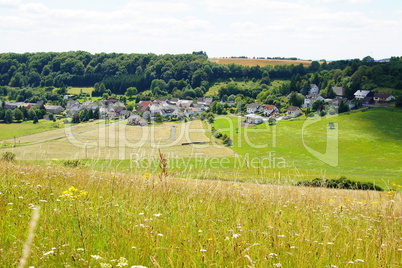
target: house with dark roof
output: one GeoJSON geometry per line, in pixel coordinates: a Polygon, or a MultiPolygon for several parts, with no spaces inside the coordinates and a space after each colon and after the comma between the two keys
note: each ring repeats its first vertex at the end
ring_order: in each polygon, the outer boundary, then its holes
{"type": "Polygon", "coordinates": [[[248,114],[252,114],[262,111],[262,106],[260,104],[256,103],[252,103],[247,105],[247,112],[248,114]]]}
{"type": "Polygon", "coordinates": [[[379,103],[377,102],[383,103],[390,102],[395,100],[395,97],[394,96],[390,94],[386,94],[382,93],[383,94],[375,94],[373,100],[374,98],[374,102],[379,103]]]}

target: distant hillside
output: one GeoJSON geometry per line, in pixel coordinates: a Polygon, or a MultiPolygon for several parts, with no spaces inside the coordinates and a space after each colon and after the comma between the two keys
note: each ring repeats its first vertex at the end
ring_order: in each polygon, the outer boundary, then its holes
{"type": "Polygon", "coordinates": [[[232,63],[241,65],[246,66],[261,66],[273,65],[271,66],[278,65],[296,65],[303,64],[303,66],[308,67],[311,65],[312,61],[306,60],[292,60],[270,59],[258,59],[238,58],[211,58],[210,60],[213,62],[220,64],[232,64],[232,63]]]}

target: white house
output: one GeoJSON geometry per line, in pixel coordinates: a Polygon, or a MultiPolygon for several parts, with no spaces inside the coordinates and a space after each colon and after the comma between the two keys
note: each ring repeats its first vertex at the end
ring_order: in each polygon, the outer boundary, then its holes
{"type": "Polygon", "coordinates": [[[280,113],[279,109],[274,105],[267,105],[263,106],[263,111],[265,116],[269,117],[271,116],[275,116],[275,117],[279,115],[280,113]]]}
{"type": "Polygon", "coordinates": [[[251,124],[259,124],[263,123],[263,117],[255,114],[247,114],[249,115],[245,115],[245,122],[251,124]]]}
{"type": "Polygon", "coordinates": [[[360,100],[361,100],[367,97],[370,97],[374,94],[371,91],[367,90],[358,90],[354,93],[355,99],[360,100]]]}
{"type": "Polygon", "coordinates": [[[256,113],[261,111],[262,110],[262,106],[256,103],[252,103],[248,105],[247,106],[247,113],[250,114],[256,113]]]}
{"type": "Polygon", "coordinates": [[[310,84],[310,86],[309,95],[316,94],[320,93],[319,92],[319,89],[317,85],[313,84],[310,84]]]}
{"type": "Polygon", "coordinates": [[[304,100],[304,104],[301,106],[307,108],[312,108],[313,103],[318,100],[324,101],[325,99],[321,96],[317,94],[313,94],[311,95],[307,95],[304,100]]]}
{"type": "Polygon", "coordinates": [[[287,110],[287,116],[290,117],[294,118],[300,116],[302,113],[301,109],[298,107],[294,106],[290,106],[287,110]]]}

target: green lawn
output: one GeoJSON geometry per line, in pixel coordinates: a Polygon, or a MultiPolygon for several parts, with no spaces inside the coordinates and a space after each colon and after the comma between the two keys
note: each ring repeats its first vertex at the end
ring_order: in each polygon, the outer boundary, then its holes
{"type": "Polygon", "coordinates": [[[67,89],[67,92],[70,94],[78,95],[82,93],[86,93],[90,95],[91,95],[92,91],[93,93],[94,88],[92,87],[71,87],[67,89]]]}
{"type": "Polygon", "coordinates": [[[10,139],[14,137],[19,137],[48,131],[57,128],[58,124],[63,123],[59,119],[56,123],[50,120],[46,120],[42,119],[36,125],[31,121],[26,121],[19,123],[12,123],[10,124],[0,123],[0,141],[10,139]]]}
{"type": "Polygon", "coordinates": [[[263,158],[273,172],[277,172],[297,174],[306,179],[317,177],[330,177],[342,176],[363,181],[372,180],[382,185],[386,185],[392,182],[402,183],[402,113],[378,109],[331,117],[315,121],[298,120],[292,121],[278,121],[277,126],[270,126],[266,124],[245,128],[238,125],[240,119],[236,117],[218,117],[214,124],[215,128],[231,136],[234,142],[233,149],[243,157],[247,156],[252,166],[262,168],[263,158]],[[336,129],[328,129],[328,122],[334,122],[336,129]],[[327,136],[331,138],[327,147],[327,136]],[[313,123],[308,125],[308,121],[313,123]]]}

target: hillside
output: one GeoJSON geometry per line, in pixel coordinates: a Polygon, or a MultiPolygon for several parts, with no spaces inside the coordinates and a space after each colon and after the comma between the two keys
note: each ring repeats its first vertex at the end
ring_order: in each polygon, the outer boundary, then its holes
{"type": "Polygon", "coordinates": [[[351,262],[363,267],[397,267],[402,261],[401,195],[396,193],[362,191],[328,190],[312,188],[274,186],[211,181],[201,181],[145,174],[132,175],[95,172],[83,169],[55,168],[0,162],[0,176],[2,183],[0,194],[0,208],[2,216],[0,223],[0,255],[3,267],[16,267],[22,256],[28,267],[57,267],[61,265],[77,267],[117,267],[139,265],[150,267],[309,267],[313,262],[316,267],[342,267],[351,262]]]}

